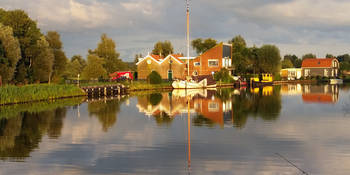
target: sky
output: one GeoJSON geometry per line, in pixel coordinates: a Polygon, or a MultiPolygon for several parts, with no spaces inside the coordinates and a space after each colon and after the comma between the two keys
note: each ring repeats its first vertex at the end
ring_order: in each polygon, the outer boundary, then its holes
{"type": "MultiPolygon", "coordinates": [[[[226,42],[239,34],[246,39],[248,46],[268,44],[273,44],[279,47],[282,55],[289,54],[295,54],[299,57],[307,53],[313,53],[320,57],[324,57],[328,53],[335,55],[350,53],[350,2],[346,0],[222,0],[218,1],[210,0],[190,0],[190,27],[191,39],[211,37],[219,41],[226,42]]],[[[50,30],[54,30],[59,32],[64,45],[64,49],[68,57],[78,54],[86,57],[88,49],[95,49],[102,33],[105,33],[117,43],[117,51],[121,53],[121,58],[125,61],[132,61],[135,54],[140,53],[144,55],[152,51],[154,44],[158,41],[170,40],[174,47],[175,52],[186,53],[186,27],[185,0],[29,0],[0,0],[0,7],[8,10],[19,9],[25,10],[31,18],[37,21],[39,26],[44,33],[50,30]]]]}

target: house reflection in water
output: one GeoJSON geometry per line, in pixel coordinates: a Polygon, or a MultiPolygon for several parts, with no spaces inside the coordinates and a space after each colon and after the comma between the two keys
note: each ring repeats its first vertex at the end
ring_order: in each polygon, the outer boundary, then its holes
{"type": "Polygon", "coordinates": [[[338,101],[339,93],[339,85],[328,85],[330,84],[322,85],[307,85],[293,84],[290,84],[286,85],[282,85],[281,90],[281,94],[286,95],[301,95],[304,103],[335,103],[338,101]]]}
{"type": "Polygon", "coordinates": [[[330,85],[326,84],[328,85],[322,85],[318,86],[312,85],[304,85],[302,89],[303,91],[302,98],[305,103],[335,103],[338,101],[339,93],[339,86],[337,85],[330,85]]]}
{"type": "Polygon", "coordinates": [[[195,125],[208,124],[219,124],[222,128],[224,125],[224,113],[229,113],[232,109],[232,104],[231,99],[224,102],[216,96],[217,92],[216,90],[207,90],[202,89],[198,90],[190,90],[186,92],[185,90],[174,90],[173,92],[165,93],[156,93],[142,96],[138,96],[138,102],[137,107],[141,113],[145,113],[148,117],[152,116],[156,118],[157,122],[162,120],[159,118],[170,118],[163,121],[171,121],[173,118],[182,114],[188,114],[188,107],[187,102],[190,97],[190,113],[195,113],[198,115],[196,117],[198,122],[194,122],[195,125]],[[201,123],[202,119],[197,117],[202,117],[206,119],[207,122],[201,123]]]}

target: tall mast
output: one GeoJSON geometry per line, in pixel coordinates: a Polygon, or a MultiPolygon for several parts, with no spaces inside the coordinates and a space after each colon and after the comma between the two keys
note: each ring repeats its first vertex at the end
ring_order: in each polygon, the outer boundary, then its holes
{"type": "Polygon", "coordinates": [[[187,23],[187,76],[189,76],[189,61],[190,55],[189,57],[190,53],[190,45],[189,30],[189,0],[186,0],[186,4],[187,10],[186,9],[187,23]]]}

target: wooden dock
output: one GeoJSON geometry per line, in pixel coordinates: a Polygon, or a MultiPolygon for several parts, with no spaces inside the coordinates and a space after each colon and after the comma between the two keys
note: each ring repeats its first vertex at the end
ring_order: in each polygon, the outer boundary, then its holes
{"type": "Polygon", "coordinates": [[[128,93],[127,89],[128,89],[127,87],[121,84],[118,84],[114,85],[109,85],[95,86],[91,86],[81,87],[82,90],[86,93],[88,97],[103,97],[119,95],[125,95],[128,93]]]}

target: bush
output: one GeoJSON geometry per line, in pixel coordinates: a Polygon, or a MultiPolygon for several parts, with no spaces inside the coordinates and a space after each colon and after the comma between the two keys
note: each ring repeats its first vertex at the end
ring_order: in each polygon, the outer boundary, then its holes
{"type": "Polygon", "coordinates": [[[233,78],[230,75],[228,70],[224,68],[223,67],[220,71],[215,73],[214,75],[214,79],[217,81],[221,81],[225,83],[229,83],[233,82],[233,78]]]}
{"type": "Polygon", "coordinates": [[[159,73],[155,71],[153,71],[147,76],[147,80],[151,83],[149,84],[160,84],[162,83],[162,79],[159,73]]]}

